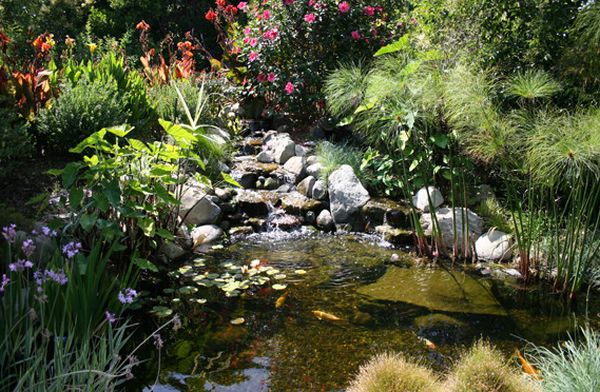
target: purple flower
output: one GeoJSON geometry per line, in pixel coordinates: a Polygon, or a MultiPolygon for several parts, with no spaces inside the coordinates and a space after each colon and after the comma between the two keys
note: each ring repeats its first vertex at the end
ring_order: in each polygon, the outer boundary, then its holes
{"type": "Polygon", "coordinates": [[[116,320],[115,314],[108,311],[105,312],[105,317],[107,321],[111,324],[112,324],[117,321],[116,320]]]}
{"type": "Polygon", "coordinates": [[[22,250],[26,257],[29,257],[34,253],[35,249],[36,248],[32,239],[28,239],[22,242],[22,250]]]}
{"type": "Polygon", "coordinates": [[[38,234],[37,230],[33,229],[31,232],[31,235],[35,236],[39,235],[38,234]]]}
{"type": "Polygon", "coordinates": [[[3,273],[2,278],[2,279],[0,283],[0,293],[3,293],[6,287],[10,281],[10,280],[5,273],[4,275],[3,273]]]}
{"type": "Polygon", "coordinates": [[[18,261],[14,263],[10,263],[9,266],[10,271],[17,272],[33,267],[33,263],[31,261],[24,259],[19,259],[18,261]]]}
{"type": "Polygon", "coordinates": [[[68,281],[68,279],[64,271],[62,269],[56,272],[51,270],[47,270],[46,272],[46,276],[50,278],[52,280],[60,285],[65,285],[68,281]]]}
{"type": "Polygon", "coordinates": [[[118,296],[118,300],[123,304],[131,304],[136,296],[137,296],[137,291],[133,289],[129,288],[127,288],[119,292],[118,296]]]}
{"type": "Polygon", "coordinates": [[[14,242],[14,241],[16,234],[16,226],[15,224],[11,224],[8,226],[6,226],[2,228],[2,234],[6,240],[10,243],[14,242]]]}
{"type": "Polygon", "coordinates": [[[162,348],[164,344],[164,343],[160,335],[160,334],[157,333],[153,335],[154,343],[155,347],[158,349],[162,348]]]}
{"type": "Polygon", "coordinates": [[[65,245],[62,250],[64,255],[66,255],[69,259],[74,257],[80,251],[81,247],[81,243],[72,241],[65,245]]]}
{"type": "Polygon", "coordinates": [[[49,227],[45,226],[44,225],[41,229],[43,234],[44,235],[48,237],[55,237],[57,236],[57,232],[55,230],[51,230],[49,227]]]}

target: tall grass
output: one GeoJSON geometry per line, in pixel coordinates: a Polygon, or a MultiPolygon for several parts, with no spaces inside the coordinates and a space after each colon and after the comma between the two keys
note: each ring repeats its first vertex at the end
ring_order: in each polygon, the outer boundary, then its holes
{"type": "Polygon", "coordinates": [[[320,178],[327,182],[330,174],[342,165],[346,164],[352,167],[356,175],[361,181],[364,184],[368,183],[369,178],[366,172],[360,169],[361,167],[363,153],[357,149],[345,144],[334,144],[327,142],[320,142],[316,148],[315,153],[319,163],[323,166],[319,174],[320,178]]]}

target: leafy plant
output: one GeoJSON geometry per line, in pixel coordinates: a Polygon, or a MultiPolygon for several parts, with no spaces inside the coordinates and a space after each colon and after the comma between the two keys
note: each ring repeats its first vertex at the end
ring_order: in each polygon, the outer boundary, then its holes
{"type": "Polygon", "coordinates": [[[347,145],[341,144],[334,144],[327,142],[322,142],[317,145],[315,153],[319,163],[323,166],[319,174],[320,178],[326,181],[328,180],[330,174],[342,165],[346,164],[351,166],[357,176],[363,183],[367,183],[368,179],[366,173],[360,170],[361,166],[362,154],[361,152],[347,145]]]}
{"type": "Polygon", "coordinates": [[[8,169],[18,160],[29,157],[33,149],[33,139],[30,133],[28,124],[24,121],[18,118],[13,108],[0,108],[0,115],[3,119],[0,129],[0,164],[3,168],[8,169]]]}

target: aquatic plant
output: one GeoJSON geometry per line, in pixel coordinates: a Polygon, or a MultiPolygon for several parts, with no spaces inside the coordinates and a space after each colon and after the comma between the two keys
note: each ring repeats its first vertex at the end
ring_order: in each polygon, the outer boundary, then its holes
{"type": "Polygon", "coordinates": [[[383,353],[376,356],[368,362],[360,367],[359,371],[347,390],[349,392],[429,392],[442,391],[436,377],[431,370],[408,361],[398,354],[383,353]]]}
{"type": "Polygon", "coordinates": [[[540,391],[538,387],[533,381],[528,381],[524,375],[520,375],[517,371],[509,366],[502,353],[489,344],[483,341],[478,341],[455,365],[448,377],[444,385],[444,391],[457,392],[530,392],[540,391]]]}
{"type": "Polygon", "coordinates": [[[571,337],[553,348],[548,348],[541,346],[534,346],[531,352],[534,357],[534,363],[540,370],[543,378],[541,385],[544,391],[553,392],[576,391],[595,391],[600,389],[600,344],[600,334],[589,327],[581,328],[581,333],[571,337]]]}

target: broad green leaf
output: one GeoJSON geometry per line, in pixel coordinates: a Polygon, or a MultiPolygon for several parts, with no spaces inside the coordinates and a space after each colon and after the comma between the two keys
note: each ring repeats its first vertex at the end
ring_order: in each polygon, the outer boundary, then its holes
{"type": "Polygon", "coordinates": [[[73,187],[69,194],[69,201],[71,208],[77,209],[80,205],[84,195],[83,189],[77,187],[73,187]]]}
{"type": "Polygon", "coordinates": [[[156,230],[156,234],[162,238],[170,240],[172,240],[175,238],[173,234],[167,230],[162,228],[160,228],[156,230]]]}
{"type": "Polygon", "coordinates": [[[406,34],[396,41],[379,49],[374,55],[376,57],[386,54],[397,52],[403,50],[408,47],[410,43],[409,40],[409,36],[410,35],[406,34]]]}
{"type": "Polygon", "coordinates": [[[154,191],[157,196],[167,203],[175,205],[178,205],[182,203],[176,198],[166,189],[161,185],[157,183],[156,183],[154,187],[154,191]]]}
{"type": "Polygon", "coordinates": [[[101,145],[109,145],[104,139],[106,133],[106,129],[102,129],[99,131],[94,133],[86,138],[73,148],[68,151],[79,154],[83,152],[86,148],[101,145]]]}
{"type": "Polygon", "coordinates": [[[181,125],[175,124],[165,120],[159,119],[159,122],[167,134],[171,136],[177,143],[181,144],[186,147],[190,146],[197,141],[197,137],[190,131],[186,129],[181,125]]]}
{"type": "Polygon", "coordinates": [[[409,167],[409,172],[411,172],[415,170],[419,164],[419,161],[415,159],[415,161],[414,159],[409,167]]]}
{"type": "Polygon", "coordinates": [[[98,217],[97,216],[96,214],[86,214],[88,213],[81,215],[79,222],[84,231],[88,232],[94,227],[98,217]]]}
{"type": "Polygon", "coordinates": [[[153,272],[157,272],[159,271],[157,266],[148,260],[143,258],[139,258],[135,257],[133,260],[134,265],[143,270],[149,270],[153,272]]]}
{"type": "Polygon", "coordinates": [[[131,147],[138,151],[149,151],[149,149],[144,142],[134,138],[127,138],[127,141],[131,147]]]}
{"type": "Polygon", "coordinates": [[[124,124],[122,125],[108,128],[104,128],[104,130],[117,136],[122,138],[124,137],[133,130],[133,127],[132,127],[128,125],[124,124]]]}
{"type": "Polygon", "coordinates": [[[97,155],[92,155],[91,157],[85,156],[84,157],[84,162],[85,162],[90,166],[92,167],[98,165],[99,161],[99,159],[97,155]]]}
{"type": "Polygon", "coordinates": [[[221,172],[221,176],[222,176],[225,182],[236,187],[242,188],[240,187],[242,187],[232,176],[227,173],[223,172],[221,172]]]}
{"type": "Polygon", "coordinates": [[[77,175],[82,165],[78,162],[73,162],[66,165],[62,172],[62,180],[64,188],[70,188],[74,183],[77,177],[77,175]]]}
{"type": "Polygon", "coordinates": [[[431,141],[435,143],[438,147],[443,148],[447,148],[448,146],[448,138],[446,135],[442,134],[435,134],[430,137],[431,141]]]}
{"type": "Polygon", "coordinates": [[[155,233],[155,221],[149,218],[140,218],[142,219],[138,219],[137,224],[143,232],[145,236],[149,237],[153,237],[155,233]]]}

